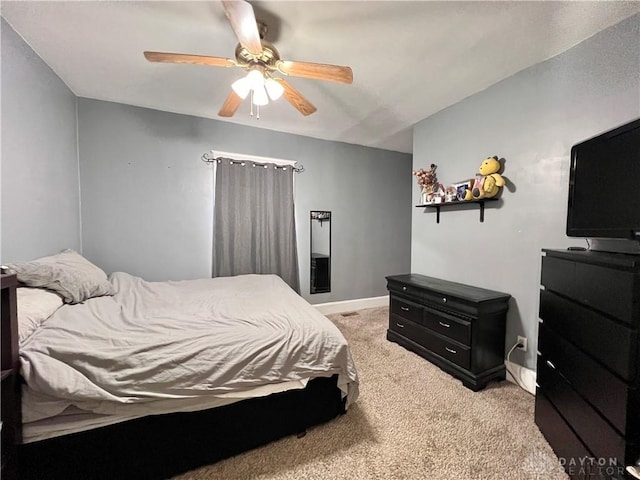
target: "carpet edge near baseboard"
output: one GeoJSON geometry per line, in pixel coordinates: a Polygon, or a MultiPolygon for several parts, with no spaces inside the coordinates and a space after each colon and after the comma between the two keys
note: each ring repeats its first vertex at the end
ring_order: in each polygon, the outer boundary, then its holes
{"type": "Polygon", "coordinates": [[[386,296],[374,297],[349,300],[316,304],[313,305],[318,311],[324,315],[336,314],[370,308],[384,307],[389,305],[389,297],[387,294],[386,296]]]}

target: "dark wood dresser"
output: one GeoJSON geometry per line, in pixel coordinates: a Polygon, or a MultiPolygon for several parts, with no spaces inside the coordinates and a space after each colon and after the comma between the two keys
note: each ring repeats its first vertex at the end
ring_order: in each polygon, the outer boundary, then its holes
{"type": "Polygon", "coordinates": [[[638,347],[638,330],[640,315],[640,256],[588,251],[543,250],[540,299],[536,405],[535,421],[572,479],[625,479],[624,467],[635,463],[640,456],[640,411],[638,369],[640,354],[638,347]]]}
{"type": "Polygon", "coordinates": [[[510,295],[503,293],[416,274],[386,276],[390,296],[388,340],[395,342],[417,353],[462,381],[465,386],[475,391],[483,389],[489,381],[505,379],[505,325],[510,295]]]}

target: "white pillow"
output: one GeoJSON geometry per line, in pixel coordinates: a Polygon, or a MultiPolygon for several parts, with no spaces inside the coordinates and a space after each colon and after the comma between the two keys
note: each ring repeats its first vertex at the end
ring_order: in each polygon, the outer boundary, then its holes
{"type": "Polygon", "coordinates": [[[93,297],[113,294],[113,289],[104,271],[73,250],[68,249],[57,254],[22,263],[8,264],[4,267],[8,273],[15,273],[19,282],[30,287],[46,288],[55,292],[62,296],[65,302],[73,304],[82,302],[93,297]]]}
{"type": "Polygon", "coordinates": [[[20,344],[49,317],[63,305],[63,301],[61,297],[55,293],[41,288],[34,288],[20,287],[16,289],[17,293],[17,313],[19,337],[20,344]]]}

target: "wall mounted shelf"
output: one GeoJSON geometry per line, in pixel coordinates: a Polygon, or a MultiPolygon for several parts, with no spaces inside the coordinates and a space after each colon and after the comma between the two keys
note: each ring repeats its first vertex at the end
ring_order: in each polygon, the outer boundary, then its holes
{"type": "Polygon", "coordinates": [[[438,203],[432,203],[426,204],[416,205],[416,208],[436,208],[436,223],[439,223],[440,219],[440,209],[444,207],[459,207],[464,205],[475,204],[479,204],[480,214],[480,222],[484,222],[484,214],[485,202],[497,201],[497,198],[487,198],[483,199],[463,201],[459,201],[438,203]]]}

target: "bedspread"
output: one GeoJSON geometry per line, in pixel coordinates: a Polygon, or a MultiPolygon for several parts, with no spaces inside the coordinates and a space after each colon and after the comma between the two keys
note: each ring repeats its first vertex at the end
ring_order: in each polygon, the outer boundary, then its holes
{"type": "Polygon", "coordinates": [[[246,275],[182,281],[152,282],[119,271],[110,277],[115,295],[89,299],[82,304],[63,306],[23,343],[20,354],[22,371],[30,395],[39,399],[38,407],[23,411],[24,423],[55,415],[72,406],[95,413],[114,415],[127,411],[122,407],[182,399],[197,406],[207,398],[241,397],[245,391],[283,382],[305,382],[313,377],[338,374],[338,385],[347,399],[347,406],[358,397],[358,376],[347,342],[337,327],[310,305],[276,275],[246,275]]]}

